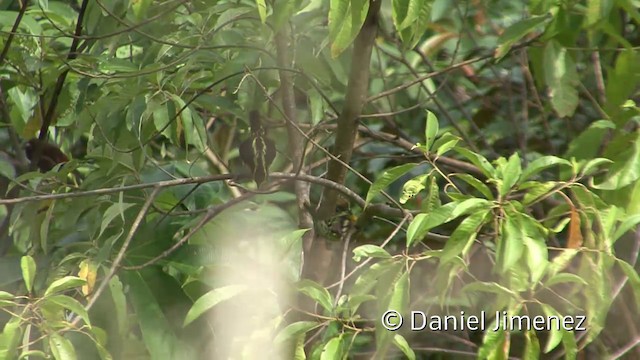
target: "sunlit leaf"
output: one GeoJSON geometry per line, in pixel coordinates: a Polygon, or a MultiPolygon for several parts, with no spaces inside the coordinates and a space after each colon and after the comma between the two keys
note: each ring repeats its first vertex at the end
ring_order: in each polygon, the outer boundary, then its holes
{"type": "Polygon", "coordinates": [[[33,288],[33,283],[35,278],[36,272],[36,264],[34,259],[31,256],[27,255],[21,258],[21,266],[23,278],[27,292],[31,292],[33,288]]]}

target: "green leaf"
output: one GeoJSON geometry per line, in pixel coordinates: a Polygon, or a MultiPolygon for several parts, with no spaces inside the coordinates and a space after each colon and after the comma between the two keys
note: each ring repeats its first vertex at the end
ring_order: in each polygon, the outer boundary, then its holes
{"type": "MultiPolygon", "coordinates": [[[[167,101],[167,102],[153,109],[153,122],[156,129],[158,131],[169,140],[170,138],[172,142],[177,143],[176,136],[172,136],[171,125],[171,121],[169,116],[169,112],[175,115],[175,104],[171,101],[167,101]]],[[[148,110],[152,105],[148,105],[148,110]]]]}
{"type": "Polygon", "coordinates": [[[0,333],[0,359],[10,359],[14,357],[18,352],[18,346],[20,343],[20,339],[22,336],[22,321],[19,317],[15,316],[10,319],[4,326],[2,333],[0,333]]]}
{"type": "Polygon", "coordinates": [[[401,27],[406,17],[407,17],[409,0],[392,0],[392,19],[395,27],[398,32],[400,32],[405,29],[401,27]]]}
{"type": "Polygon", "coordinates": [[[135,1],[131,1],[131,5],[135,16],[138,20],[140,20],[146,17],[146,14],[147,10],[152,2],[152,0],[137,0],[135,1]]]}
{"type": "Polygon", "coordinates": [[[316,283],[308,279],[304,279],[299,281],[297,287],[298,291],[308,296],[322,306],[326,311],[331,312],[333,308],[333,303],[332,298],[330,294],[327,289],[316,283]]]}
{"type": "Polygon", "coordinates": [[[597,120],[590,124],[588,128],[580,133],[577,137],[572,140],[565,156],[568,160],[574,157],[578,159],[595,159],[598,155],[598,147],[593,146],[593,144],[600,144],[603,140],[607,133],[616,128],[615,123],[609,120],[597,120]]]}
{"type": "Polygon", "coordinates": [[[557,284],[566,283],[570,283],[588,286],[589,285],[587,281],[581,277],[575,274],[567,273],[560,273],[555,275],[545,282],[545,287],[550,287],[557,284]]]}
{"type": "Polygon", "coordinates": [[[56,360],[73,360],[77,359],[77,357],[74,346],[72,344],[69,340],[57,333],[54,333],[49,336],[49,344],[51,351],[53,355],[56,360]]]}
{"type": "Polygon", "coordinates": [[[266,23],[267,13],[267,8],[266,1],[264,0],[256,0],[256,4],[261,22],[264,24],[266,23]]]}
{"type": "Polygon", "coordinates": [[[362,274],[357,278],[351,289],[350,296],[353,297],[368,294],[374,287],[378,281],[379,278],[389,273],[397,273],[403,265],[401,262],[390,260],[382,260],[363,270],[362,274]]]}
{"type": "Polygon", "coordinates": [[[212,290],[207,293],[196,300],[186,316],[183,325],[185,327],[188,325],[214,306],[221,302],[229,299],[247,290],[247,287],[243,285],[229,285],[212,290]]]}
{"type": "Polygon", "coordinates": [[[62,292],[66,290],[76,288],[85,285],[86,281],[78,277],[72,276],[66,276],[53,282],[47,289],[44,295],[46,296],[57,293],[62,292]]]}
{"type": "Polygon", "coordinates": [[[303,334],[321,325],[314,321],[300,321],[290,324],[278,333],[274,340],[274,344],[278,344],[298,336],[298,335],[303,334]]]}
{"type": "Polygon", "coordinates": [[[454,174],[450,175],[459,178],[471,186],[483,195],[486,199],[491,200],[494,198],[492,193],[488,186],[487,186],[482,182],[471,175],[467,174],[454,174]]]}
{"type": "Polygon", "coordinates": [[[300,244],[303,237],[310,229],[297,229],[287,234],[279,239],[278,242],[282,247],[282,249],[286,252],[292,249],[295,244],[300,244]]]}
{"type": "Polygon", "coordinates": [[[342,336],[338,336],[333,338],[327,342],[322,351],[320,358],[320,360],[332,360],[342,358],[339,355],[341,351],[342,336]]]}
{"type": "Polygon", "coordinates": [[[555,156],[548,155],[539,158],[531,162],[522,172],[521,177],[520,176],[521,181],[525,181],[531,177],[550,167],[557,165],[562,165],[571,166],[571,162],[565,159],[560,158],[555,156]]]}
{"type": "MultiPolygon", "coordinates": [[[[562,340],[563,335],[561,331],[555,326],[551,326],[549,330],[549,335],[547,343],[544,349],[544,353],[548,353],[559,345],[562,340]]],[[[557,316],[561,318],[561,315],[552,307],[546,304],[542,303],[539,305],[542,307],[543,311],[547,317],[553,316],[557,316]]]]}
{"type": "Polygon", "coordinates": [[[520,159],[517,153],[514,153],[509,159],[506,165],[502,170],[502,182],[500,188],[500,195],[505,196],[511,189],[518,181],[522,172],[521,163],[520,159]]]}
{"type": "MultiPolygon", "coordinates": [[[[628,201],[626,207],[626,213],[631,214],[636,214],[634,215],[640,214],[640,181],[638,181],[632,188],[628,194],[628,201]]],[[[618,240],[618,237],[615,237],[614,240],[618,240]]]]}
{"type": "Polygon", "coordinates": [[[409,302],[409,273],[405,271],[400,277],[394,284],[392,294],[389,303],[388,309],[396,311],[401,314],[405,314],[408,310],[409,302]]]}
{"type": "Polygon", "coordinates": [[[548,249],[546,244],[543,239],[537,238],[532,238],[528,236],[524,236],[522,240],[526,249],[525,254],[528,268],[531,275],[530,278],[531,284],[534,285],[539,281],[545,273],[549,264],[548,257],[548,249]]]}
{"type": "Polygon", "coordinates": [[[366,198],[366,202],[365,206],[369,206],[368,205],[374,197],[390,184],[402,176],[410,171],[418,165],[414,163],[408,163],[383,171],[381,176],[377,178],[371,186],[367,194],[366,198]]]}
{"type": "Polygon", "coordinates": [[[485,199],[477,198],[470,198],[457,203],[452,212],[451,213],[451,220],[456,218],[462,215],[470,214],[478,210],[486,210],[493,206],[491,202],[485,199]]]}
{"type": "Polygon", "coordinates": [[[21,266],[23,278],[27,291],[31,294],[33,287],[33,283],[35,278],[36,272],[36,264],[34,259],[31,256],[27,255],[21,258],[21,266]]]}
{"type": "Polygon", "coordinates": [[[0,176],[3,176],[9,179],[12,179],[16,177],[16,173],[15,169],[13,165],[9,160],[9,159],[2,157],[0,157],[0,176]]]}
{"type": "Polygon", "coordinates": [[[369,0],[331,0],[329,12],[329,34],[332,42],[331,49],[331,55],[334,59],[341,54],[355,39],[365,21],[369,7],[369,0]]]}
{"type": "Polygon", "coordinates": [[[486,177],[490,179],[494,177],[496,171],[495,169],[484,156],[481,155],[462,147],[455,147],[454,149],[461,155],[463,156],[473,163],[486,177]]]}
{"type": "Polygon", "coordinates": [[[577,354],[578,350],[575,333],[573,331],[569,331],[562,329],[562,341],[565,352],[565,360],[572,360],[576,359],[577,354]]]}
{"type": "Polygon", "coordinates": [[[408,200],[414,197],[421,191],[425,188],[425,181],[429,174],[424,174],[416,177],[408,181],[403,185],[402,194],[399,200],[400,204],[405,204],[408,200]]]}
{"type": "Polygon", "coordinates": [[[478,232],[484,223],[486,217],[489,212],[489,208],[482,210],[478,210],[470,216],[463,220],[460,224],[454,231],[449,239],[446,243],[441,258],[441,264],[449,261],[465,253],[473,242],[478,232]]]}
{"type": "Polygon", "coordinates": [[[455,140],[450,140],[437,147],[436,148],[436,152],[437,156],[440,156],[444,154],[455,147],[457,147],[456,146],[460,140],[458,139],[453,139],[455,140]]]}
{"type": "Polygon", "coordinates": [[[432,112],[427,110],[426,124],[425,133],[425,145],[426,149],[430,150],[435,140],[439,130],[438,120],[436,116],[432,112]]]}
{"type": "Polygon", "coordinates": [[[553,258],[549,266],[548,275],[553,276],[563,269],[565,269],[578,252],[578,249],[564,249],[561,254],[553,258]]]}
{"type": "Polygon", "coordinates": [[[381,247],[376,245],[368,244],[366,245],[362,245],[354,249],[353,252],[354,253],[353,260],[358,263],[363,257],[374,258],[391,258],[391,255],[385,250],[381,247]]]}
{"type": "Polygon", "coordinates": [[[393,7],[392,8],[393,12],[392,13],[396,30],[400,32],[401,31],[413,25],[417,20],[419,16],[421,10],[424,6],[426,0],[394,0],[392,3],[393,7]]]}
{"type": "Polygon", "coordinates": [[[399,334],[395,334],[393,339],[393,343],[402,351],[409,360],[415,360],[416,356],[414,352],[411,348],[406,340],[403,336],[399,334]]]}
{"type": "Polygon", "coordinates": [[[597,189],[606,190],[613,190],[620,189],[637,181],[640,177],[640,134],[637,134],[631,146],[629,146],[627,150],[616,156],[615,161],[607,173],[607,177],[602,183],[592,185],[597,189]]]}
{"type": "Polygon", "coordinates": [[[89,316],[83,305],[75,299],[65,295],[52,295],[54,296],[45,297],[43,301],[46,305],[46,303],[51,303],[62,307],[80,316],[91,329],[91,324],[89,316]]]}
{"type": "Polygon", "coordinates": [[[14,295],[8,292],[4,291],[0,291],[0,300],[12,300],[16,297],[14,295]]]}
{"type": "Polygon", "coordinates": [[[423,213],[416,215],[409,225],[407,231],[407,247],[411,246],[414,242],[423,238],[429,230],[446,222],[451,220],[451,215],[454,209],[459,204],[455,202],[451,202],[435,209],[427,214],[423,213]]]}
{"type": "MultiPolygon", "coordinates": [[[[504,348],[505,336],[503,327],[499,327],[497,331],[485,331],[482,346],[479,348],[477,358],[480,359],[506,359],[504,352],[504,348]]],[[[490,329],[494,329],[496,324],[495,325],[495,321],[490,325],[490,329]]]]}
{"type": "Polygon", "coordinates": [[[124,294],[124,290],[123,285],[118,276],[116,274],[109,282],[109,287],[111,298],[113,302],[115,310],[114,318],[115,318],[119,332],[119,334],[125,334],[129,328],[127,307],[126,298],[124,294]]]}
{"type": "Polygon", "coordinates": [[[618,226],[612,236],[612,242],[614,242],[620,238],[626,233],[636,226],[640,221],[640,214],[636,214],[625,218],[618,226]]]}
{"type": "Polygon", "coordinates": [[[103,213],[102,220],[98,237],[101,237],[104,231],[113,220],[116,216],[120,216],[121,220],[125,223],[124,213],[127,209],[135,205],[134,203],[124,203],[118,202],[113,204],[103,213]]]}
{"type": "Polygon", "coordinates": [[[504,57],[509,51],[513,45],[525,36],[532,32],[552,18],[548,15],[542,15],[540,16],[533,16],[515,23],[507,28],[501,35],[498,40],[499,45],[495,53],[495,57],[498,61],[504,57]]]}
{"type": "Polygon", "coordinates": [[[560,118],[573,115],[578,105],[578,88],[579,80],[575,64],[567,49],[563,47],[555,40],[551,40],[544,49],[544,63],[545,81],[550,90],[551,103],[560,118]]]}
{"type": "Polygon", "coordinates": [[[636,311],[640,313],[640,277],[634,268],[634,267],[629,264],[625,261],[617,258],[617,263],[621,268],[627,277],[635,298],[636,311]]]}
{"type": "MultiPolygon", "coordinates": [[[[142,339],[151,359],[170,359],[177,358],[174,354],[180,354],[184,349],[181,345],[181,343],[174,333],[173,328],[162,309],[157,299],[145,278],[138,271],[128,271],[121,274],[121,277],[128,286],[129,291],[126,296],[136,315],[136,325],[139,326],[142,335],[142,339]]],[[[170,294],[160,294],[163,296],[170,296],[170,294]]]]}
{"type": "Polygon", "coordinates": [[[206,132],[203,126],[202,121],[198,121],[199,117],[197,114],[192,112],[189,106],[185,107],[186,104],[182,98],[175,94],[171,94],[173,101],[177,104],[178,110],[183,109],[178,117],[183,127],[183,131],[185,142],[188,144],[194,145],[199,152],[204,153],[206,149],[206,132]]]}
{"type": "Polygon", "coordinates": [[[28,359],[30,360],[36,358],[40,358],[47,359],[47,354],[42,351],[36,350],[30,350],[21,353],[19,358],[20,360],[24,359],[28,359]]]}
{"type": "Polygon", "coordinates": [[[598,167],[604,164],[614,164],[615,162],[611,160],[604,158],[594,158],[596,159],[591,159],[587,161],[583,164],[581,164],[580,175],[582,177],[590,175],[597,170],[598,167]]]}
{"type": "Polygon", "coordinates": [[[305,335],[299,335],[296,342],[295,346],[295,350],[293,360],[306,360],[305,345],[305,339],[306,339],[305,335]]]}
{"type": "Polygon", "coordinates": [[[523,242],[524,235],[522,227],[518,222],[517,215],[507,213],[507,217],[502,223],[502,233],[498,240],[496,254],[496,261],[499,271],[504,274],[521,258],[524,249],[523,242]]]}
{"type": "Polygon", "coordinates": [[[536,334],[536,330],[528,329],[525,333],[525,349],[523,353],[523,360],[536,360],[540,358],[540,346],[539,341],[536,334]]]}
{"type": "Polygon", "coordinates": [[[527,190],[523,198],[522,203],[523,205],[527,206],[537,201],[542,197],[549,194],[559,183],[552,181],[542,183],[534,182],[528,182],[520,186],[520,190],[527,190]]]}
{"type": "MultiPolygon", "coordinates": [[[[605,111],[613,119],[617,119],[616,114],[621,110],[620,106],[624,104],[629,98],[633,97],[634,92],[637,91],[638,79],[637,75],[640,68],[637,52],[630,49],[629,50],[620,52],[615,61],[615,65],[612,72],[610,69],[607,73],[605,90],[607,99],[605,111]]],[[[637,13],[637,5],[631,5],[629,0],[627,9],[633,9],[637,13]]],[[[625,117],[620,117],[617,123],[625,117]]],[[[618,35],[615,31],[613,34],[618,35]]],[[[631,12],[626,13],[631,15],[631,12]]]]}
{"type": "Polygon", "coordinates": [[[440,198],[440,191],[435,177],[431,175],[429,179],[429,183],[427,186],[427,196],[423,200],[421,208],[422,212],[429,213],[442,205],[440,198]]]}

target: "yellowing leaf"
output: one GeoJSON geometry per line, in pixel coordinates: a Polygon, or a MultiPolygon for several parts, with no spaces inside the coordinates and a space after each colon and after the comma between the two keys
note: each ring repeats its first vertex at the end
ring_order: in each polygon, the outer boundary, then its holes
{"type": "Polygon", "coordinates": [[[97,266],[91,259],[86,259],[81,262],[79,266],[80,270],[78,273],[78,277],[86,281],[85,285],[83,285],[81,289],[83,294],[86,296],[90,295],[93,291],[95,285],[97,274],[97,266]]]}

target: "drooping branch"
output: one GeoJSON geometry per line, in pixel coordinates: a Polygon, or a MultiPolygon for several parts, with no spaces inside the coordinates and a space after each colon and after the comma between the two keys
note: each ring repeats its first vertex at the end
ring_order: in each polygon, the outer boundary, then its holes
{"type": "MultiPolygon", "coordinates": [[[[349,163],[351,159],[361,112],[366,100],[369,86],[370,64],[372,50],[377,32],[378,18],[381,2],[380,0],[371,0],[368,13],[361,30],[355,40],[347,90],[344,106],[337,120],[338,126],[336,133],[335,146],[333,150],[334,155],[344,163],[349,163]]],[[[318,215],[322,220],[331,217],[335,211],[337,194],[334,190],[325,188],[319,209],[318,215]]],[[[327,179],[343,185],[348,170],[339,162],[333,159],[328,164],[327,179]]]]}

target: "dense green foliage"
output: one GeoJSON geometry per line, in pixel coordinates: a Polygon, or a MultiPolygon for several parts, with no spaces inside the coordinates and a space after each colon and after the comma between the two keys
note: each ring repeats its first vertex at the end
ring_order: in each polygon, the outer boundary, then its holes
{"type": "Polygon", "coordinates": [[[640,106],[640,4],[635,0],[544,1],[354,0],[128,1],[122,0],[0,1],[0,358],[115,359],[281,358],[285,359],[456,358],[506,359],[640,357],[640,265],[640,106]],[[510,315],[585,318],[585,331],[494,328],[493,314],[504,311],[510,315]],[[487,316],[486,331],[410,331],[410,311],[436,316],[487,316]],[[386,330],[381,319],[388,309],[405,317],[399,331],[386,330]],[[250,131],[250,112],[261,116],[250,131]],[[66,156],[38,144],[57,145],[66,156]]]}

